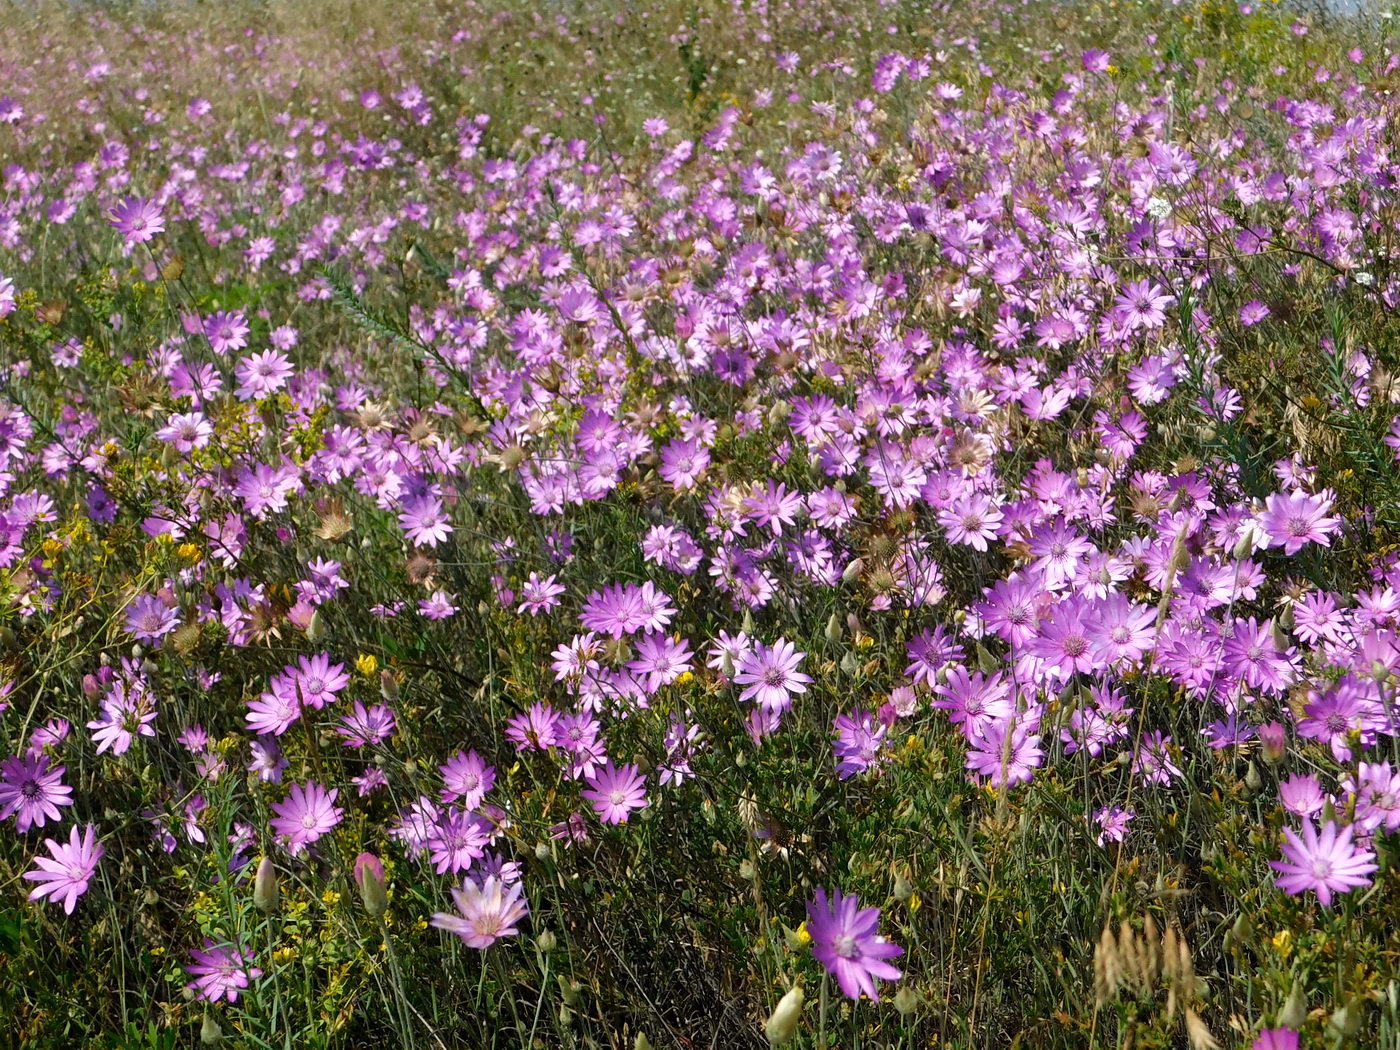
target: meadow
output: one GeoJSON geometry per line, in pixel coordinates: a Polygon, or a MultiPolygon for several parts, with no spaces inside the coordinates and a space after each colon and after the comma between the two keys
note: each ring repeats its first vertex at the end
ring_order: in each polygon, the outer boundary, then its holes
{"type": "Polygon", "coordinates": [[[7,5],[0,18],[0,1046],[132,1050],[811,1048],[1400,1050],[1400,50],[1389,7],[1128,0],[580,0],[574,3],[157,2],[7,5]]]}

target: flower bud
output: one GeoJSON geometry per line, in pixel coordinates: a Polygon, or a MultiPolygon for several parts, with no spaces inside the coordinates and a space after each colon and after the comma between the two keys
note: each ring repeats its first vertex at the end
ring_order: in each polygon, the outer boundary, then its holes
{"type": "Polygon", "coordinates": [[[634,1050],[652,1050],[652,1046],[645,1034],[639,1032],[636,1037],[634,1044],[634,1050]]]}
{"type": "Polygon", "coordinates": [[[260,861],[255,874],[253,893],[254,906],[266,915],[276,910],[279,894],[278,879],[276,869],[270,857],[264,856],[260,861]]]}
{"type": "Polygon", "coordinates": [[[210,1013],[206,1013],[203,1018],[200,1033],[200,1044],[211,1046],[219,1044],[223,1037],[223,1032],[221,1027],[210,1013]]]}
{"type": "Polygon", "coordinates": [[[916,1010],[920,1002],[918,994],[911,987],[905,986],[899,989],[893,998],[893,1002],[896,1009],[902,1016],[908,1017],[916,1010]]]}
{"type": "Polygon", "coordinates": [[[777,1046],[790,1040],[795,1033],[802,1010],[805,996],[801,987],[793,987],[780,1000],[767,1021],[764,1030],[770,1046],[777,1046]]]}
{"type": "Polygon", "coordinates": [[[544,929],[536,938],[536,945],[542,954],[550,954],[557,946],[557,937],[548,929],[544,929]]]}
{"type": "Polygon", "coordinates": [[[380,672],[380,689],[382,697],[389,703],[398,702],[399,694],[397,683],[392,673],[386,668],[380,672]]]}
{"type": "Polygon", "coordinates": [[[308,641],[313,644],[319,643],[326,636],[326,628],[319,606],[311,613],[305,630],[305,634],[308,641]]]}
{"type": "Polygon", "coordinates": [[[1255,762],[1252,759],[1248,764],[1244,780],[1244,785],[1248,793],[1251,797],[1259,792],[1262,786],[1262,778],[1255,762]]]}
{"type": "Polygon", "coordinates": [[[841,622],[837,614],[833,612],[827,622],[825,630],[825,637],[828,642],[835,643],[841,640],[842,634],[842,629],[841,622]]]}
{"type": "Polygon", "coordinates": [[[580,1003],[582,987],[578,982],[565,977],[561,974],[557,978],[563,1000],[567,1006],[575,1007],[580,1003]]]}
{"type": "Polygon", "coordinates": [[[1261,754],[1265,761],[1271,763],[1277,763],[1285,756],[1287,741],[1286,728],[1279,721],[1272,721],[1259,727],[1258,732],[1261,754]]]}
{"type": "Polygon", "coordinates": [[[362,900],[367,913],[373,917],[380,917],[387,909],[387,891],[382,863],[376,855],[369,853],[361,853],[356,857],[353,867],[354,878],[360,890],[362,900]]]}
{"type": "Polygon", "coordinates": [[[1353,1000],[1334,1012],[1329,1019],[1329,1028],[1344,1039],[1348,1039],[1356,1035],[1361,1028],[1363,1005],[1359,1000],[1353,1000]]]}
{"type": "Polygon", "coordinates": [[[1296,1030],[1301,1028],[1307,1020],[1307,1005],[1305,989],[1301,980],[1295,979],[1288,997],[1275,1019],[1278,1026],[1296,1030]]]}

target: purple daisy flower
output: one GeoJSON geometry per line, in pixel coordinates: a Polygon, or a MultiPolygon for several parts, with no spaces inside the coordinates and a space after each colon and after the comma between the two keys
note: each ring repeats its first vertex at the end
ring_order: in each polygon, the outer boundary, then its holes
{"type": "Polygon", "coordinates": [[[256,956],[249,948],[240,949],[230,944],[220,944],[206,937],[203,950],[191,949],[193,963],[185,968],[195,979],[186,985],[201,1001],[214,1002],[224,999],[231,1003],[236,1002],[241,991],[248,988],[252,981],[262,976],[263,971],[250,965],[256,956]]]}
{"type": "Polygon", "coordinates": [[[31,755],[23,757],[12,757],[0,764],[0,820],[15,814],[18,831],[22,833],[32,827],[42,827],[50,820],[60,820],[59,806],[72,806],[72,789],[60,781],[67,767],[61,766],[49,767],[49,759],[42,755],[31,755]]]}
{"type": "Polygon", "coordinates": [[[124,200],[110,210],[109,215],[110,222],[122,235],[128,246],[149,241],[166,229],[160,206],[148,199],[132,197],[124,200]]]}
{"type": "Polygon", "coordinates": [[[25,872],[22,877],[27,880],[39,883],[29,894],[29,900],[39,900],[45,897],[63,901],[65,913],[72,914],[78,897],[85,893],[105,850],[97,839],[95,825],[88,824],[80,838],[78,827],[71,828],[68,842],[64,844],[45,838],[45,844],[52,857],[35,857],[35,869],[25,872]]]}
{"type": "Polygon", "coordinates": [[[1318,832],[1310,820],[1304,820],[1301,835],[1284,828],[1283,860],[1270,862],[1270,866],[1281,873],[1275,884],[1291,895],[1299,895],[1309,890],[1315,891],[1323,907],[1330,907],[1334,893],[1344,893],[1371,883],[1369,875],[1378,869],[1374,852],[1356,847],[1353,826],[1340,827],[1335,821],[1327,821],[1318,832]]]}
{"type": "Polygon", "coordinates": [[[739,696],[742,701],[752,699],[761,705],[782,710],[791,706],[791,695],[805,693],[807,685],[813,678],[796,670],[806,654],[796,651],[794,644],[781,637],[772,647],[757,642],[742,658],[734,678],[735,683],[745,687],[739,696]]]}
{"type": "Polygon", "coordinates": [[[588,788],[581,792],[582,797],[592,802],[602,822],[611,824],[626,823],[631,810],[644,808],[649,804],[645,796],[645,778],[641,776],[636,764],[627,764],[617,768],[610,758],[603,768],[587,778],[588,788]]]}
{"type": "Polygon", "coordinates": [[[315,781],[308,781],[305,785],[293,784],[286,800],[271,806],[276,816],[271,822],[272,829],[280,837],[284,838],[290,853],[295,856],[337,826],[343,817],[343,810],[334,805],[338,795],[338,789],[327,790],[315,781]]]}
{"type": "Polygon", "coordinates": [[[433,926],[454,933],[470,947],[485,949],[501,938],[518,934],[516,924],[529,913],[528,903],[522,899],[522,888],[518,882],[507,885],[493,875],[480,884],[469,879],[462,887],[450,891],[459,914],[435,913],[429,922],[433,926]]]}
{"type": "Polygon", "coordinates": [[[886,960],[903,954],[903,949],[878,935],[879,909],[875,907],[861,909],[855,895],[845,896],[837,890],[829,903],[824,888],[818,888],[813,899],[807,906],[807,929],[812,938],[813,955],[837,981],[843,993],[855,1001],[863,994],[878,1002],[875,979],[898,980],[903,973],[886,960]]]}

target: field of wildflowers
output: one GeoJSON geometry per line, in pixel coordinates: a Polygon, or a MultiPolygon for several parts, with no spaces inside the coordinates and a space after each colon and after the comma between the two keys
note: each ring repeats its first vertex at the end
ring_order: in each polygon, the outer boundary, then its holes
{"type": "Polygon", "coordinates": [[[0,18],[0,1045],[47,1048],[836,1048],[1400,1048],[1400,46],[1385,8],[1344,18],[1292,2],[747,0],[161,3],[8,7],[0,18]]]}

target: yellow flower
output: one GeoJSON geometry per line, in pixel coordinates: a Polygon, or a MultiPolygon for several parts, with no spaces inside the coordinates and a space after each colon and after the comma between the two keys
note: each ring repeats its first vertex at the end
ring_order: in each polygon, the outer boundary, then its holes
{"type": "Polygon", "coordinates": [[[203,554],[197,544],[187,542],[182,544],[177,548],[177,552],[180,557],[186,561],[195,562],[199,561],[203,554]]]}
{"type": "Polygon", "coordinates": [[[676,683],[680,685],[686,685],[694,681],[694,674],[690,671],[686,671],[677,677],[676,683]]]}
{"type": "Polygon", "coordinates": [[[812,941],[812,936],[807,929],[805,920],[797,929],[796,937],[802,945],[809,945],[812,941]]]}
{"type": "Polygon", "coordinates": [[[1273,937],[1271,942],[1276,951],[1283,957],[1286,958],[1291,954],[1292,948],[1292,932],[1286,928],[1281,930],[1273,937]]]}
{"type": "Polygon", "coordinates": [[[328,907],[332,907],[339,903],[341,897],[341,893],[331,890],[326,890],[321,896],[322,902],[328,907]]]}
{"type": "Polygon", "coordinates": [[[377,660],[375,656],[371,654],[361,654],[356,658],[355,665],[356,669],[362,676],[369,677],[376,673],[378,666],[377,660]]]}

